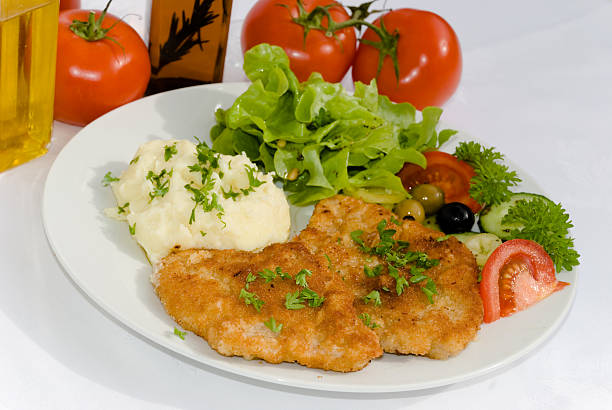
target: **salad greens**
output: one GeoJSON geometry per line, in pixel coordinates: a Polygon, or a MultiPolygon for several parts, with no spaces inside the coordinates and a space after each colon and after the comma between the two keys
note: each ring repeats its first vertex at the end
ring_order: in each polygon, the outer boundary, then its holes
{"type": "Polygon", "coordinates": [[[510,187],[515,186],[522,181],[516,172],[509,169],[509,167],[497,161],[503,161],[504,155],[494,150],[494,148],[484,148],[481,144],[471,141],[469,142],[460,142],[455,151],[454,156],[461,160],[466,162],[472,166],[476,174],[470,181],[470,188],[469,192],[471,197],[481,204],[494,205],[499,204],[507,200],[512,194],[510,187]]]}
{"type": "Polygon", "coordinates": [[[569,229],[574,226],[569,219],[569,215],[561,205],[542,198],[535,198],[530,201],[521,200],[508,210],[501,223],[518,226],[510,232],[511,237],[532,240],[540,244],[550,256],[554,263],[557,271],[564,269],[569,271],[575,266],[579,265],[579,254],[574,248],[574,240],[569,235],[569,229]]]}
{"type": "Polygon", "coordinates": [[[397,203],[408,195],[396,174],[406,161],[425,167],[427,162],[421,152],[427,149],[436,149],[457,131],[435,129],[442,111],[435,107],[426,107],[422,113],[422,121],[416,122],[416,109],[409,103],[393,103],[385,96],[379,95],[374,80],[368,85],[357,82],[352,96],[338,84],[325,82],[316,72],[305,83],[300,83],[289,67],[289,59],[281,48],[263,43],[245,53],[244,69],[252,84],[228,109],[217,109],[215,115],[217,123],[211,130],[212,149],[220,153],[232,155],[244,152],[248,157],[283,182],[285,190],[290,192],[289,199],[294,205],[307,205],[341,192],[372,202],[387,204],[397,203]]]}

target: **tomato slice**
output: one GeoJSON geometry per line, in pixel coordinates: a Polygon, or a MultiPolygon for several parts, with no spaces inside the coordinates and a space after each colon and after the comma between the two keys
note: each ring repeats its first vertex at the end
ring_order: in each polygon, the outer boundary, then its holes
{"type": "Polygon", "coordinates": [[[444,191],[445,203],[456,202],[460,202],[466,204],[475,214],[483,207],[469,196],[470,181],[475,175],[474,169],[467,163],[459,160],[451,154],[439,151],[431,151],[423,153],[427,160],[427,167],[424,169],[415,164],[406,163],[398,175],[401,179],[406,190],[410,191],[414,186],[426,183],[438,186],[444,191]]]}
{"type": "Polygon", "coordinates": [[[570,284],[556,280],[554,264],[551,258],[539,244],[531,240],[519,239],[514,239],[505,242],[494,250],[483,267],[480,291],[484,308],[484,323],[490,323],[502,317],[506,317],[524,309],[570,284]]]}

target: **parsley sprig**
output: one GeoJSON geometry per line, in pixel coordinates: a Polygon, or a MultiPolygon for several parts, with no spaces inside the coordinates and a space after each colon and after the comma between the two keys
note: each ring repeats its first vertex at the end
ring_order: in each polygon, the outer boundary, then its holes
{"type": "Polygon", "coordinates": [[[367,313],[364,312],[358,316],[362,321],[365,325],[372,329],[379,327],[381,326],[371,320],[371,316],[367,313]]]}
{"type": "Polygon", "coordinates": [[[122,214],[127,212],[126,210],[129,206],[129,202],[127,202],[122,206],[118,206],[117,209],[117,214],[122,214]]]}
{"type": "Polygon", "coordinates": [[[150,181],[153,186],[153,190],[149,194],[150,199],[149,202],[153,201],[157,197],[162,197],[166,195],[169,191],[170,179],[173,173],[173,168],[169,171],[163,169],[159,174],[155,174],[151,169],[147,174],[146,179],[150,181]]]}
{"type": "Polygon", "coordinates": [[[503,161],[504,155],[491,148],[484,148],[481,144],[471,141],[469,142],[461,142],[457,147],[454,154],[458,159],[466,162],[473,167],[476,175],[471,179],[469,192],[471,197],[479,203],[483,204],[492,205],[501,203],[508,199],[511,194],[510,187],[515,186],[521,181],[516,172],[509,170],[509,167],[497,161],[503,161]]]}
{"type": "Polygon", "coordinates": [[[258,273],[258,274],[261,278],[265,280],[265,283],[268,283],[272,281],[278,277],[284,280],[285,279],[293,279],[291,275],[288,273],[283,271],[281,267],[275,267],[277,268],[273,271],[270,269],[263,269],[263,271],[259,272],[258,273]]]}
{"type": "Polygon", "coordinates": [[[304,308],[303,300],[300,296],[302,291],[298,290],[296,292],[292,293],[290,292],[286,294],[285,299],[285,307],[290,310],[298,310],[304,308]]]}
{"type": "Polygon", "coordinates": [[[312,275],[312,272],[307,269],[302,269],[301,271],[296,274],[295,278],[296,284],[303,287],[308,288],[306,277],[312,275]]]}
{"type": "Polygon", "coordinates": [[[256,188],[262,185],[266,181],[259,180],[256,176],[257,169],[253,167],[246,165],[245,166],[246,170],[248,179],[249,181],[249,188],[250,192],[254,191],[254,188],[256,188]]]}
{"type": "Polygon", "coordinates": [[[256,312],[260,312],[263,305],[264,305],[264,301],[259,298],[256,294],[248,291],[244,288],[240,290],[239,299],[244,299],[246,305],[253,305],[253,307],[258,311],[256,312]]]}
{"type": "MultiPolygon", "coordinates": [[[[430,303],[433,303],[433,295],[438,293],[434,281],[428,276],[424,274],[425,270],[438,265],[439,259],[430,259],[426,253],[407,250],[409,243],[404,241],[396,241],[393,237],[397,231],[393,229],[387,229],[387,220],[383,219],[378,223],[377,228],[380,240],[376,245],[371,247],[367,246],[362,238],[363,231],[357,230],[350,233],[352,239],[364,253],[379,256],[386,262],[388,273],[396,282],[396,292],[399,297],[404,291],[404,289],[412,283],[418,283],[426,281],[424,286],[421,286],[421,289],[428,299],[430,303]],[[399,269],[407,266],[408,264],[412,264],[410,271],[411,275],[410,281],[405,277],[400,275],[399,269]]],[[[380,274],[379,266],[372,268],[364,266],[364,273],[369,277],[374,277],[380,274]]]]}
{"type": "Polygon", "coordinates": [[[178,336],[180,339],[185,340],[185,336],[187,333],[187,332],[179,330],[178,328],[174,327],[174,335],[178,336]]]}
{"type": "Polygon", "coordinates": [[[569,218],[569,214],[558,204],[540,198],[536,198],[530,201],[521,200],[516,202],[502,219],[502,223],[516,225],[521,227],[513,229],[510,233],[513,238],[526,239],[532,240],[540,244],[546,251],[554,262],[556,270],[570,270],[579,264],[579,253],[574,248],[574,239],[568,236],[569,230],[573,225],[569,218]]]}
{"type": "Polygon", "coordinates": [[[120,179],[113,176],[111,171],[108,171],[104,176],[101,182],[104,187],[109,186],[112,182],[119,181],[120,179]]]}
{"type": "Polygon", "coordinates": [[[255,192],[255,189],[265,183],[265,181],[259,180],[256,176],[257,169],[251,166],[245,165],[247,176],[250,185],[246,188],[241,188],[236,192],[230,187],[227,192],[222,188],[222,194],[225,199],[231,199],[235,202],[240,195],[248,196],[251,192],[255,192]]]}
{"type": "Polygon", "coordinates": [[[371,302],[372,302],[374,306],[381,306],[382,304],[379,291],[373,290],[367,295],[363,298],[364,303],[367,304],[371,302]]]}
{"type": "Polygon", "coordinates": [[[172,156],[178,153],[176,146],[176,143],[172,144],[174,145],[168,145],[164,146],[164,158],[166,162],[170,160],[172,156]]]}
{"type": "Polygon", "coordinates": [[[286,294],[285,299],[285,307],[290,310],[297,310],[301,309],[305,307],[306,301],[310,307],[318,307],[322,305],[325,299],[325,297],[319,295],[314,291],[308,288],[304,288],[292,293],[290,292],[286,294]]]}
{"type": "Polygon", "coordinates": [[[273,332],[277,334],[282,330],[283,324],[277,323],[274,317],[270,317],[267,321],[264,321],[264,325],[270,329],[273,332]]]}
{"type": "Polygon", "coordinates": [[[212,191],[215,186],[214,171],[219,168],[219,154],[217,154],[208,147],[206,143],[198,140],[196,147],[196,151],[197,163],[188,167],[190,172],[199,173],[201,178],[201,186],[197,187],[196,183],[193,181],[183,187],[193,194],[192,199],[195,203],[190,215],[189,224],[192,224],[195,220],[195,211],[199,205],[206,212],[217,211],[217,217],[221,220],[224,210],[220,203],[218,194],[212,191]]]}

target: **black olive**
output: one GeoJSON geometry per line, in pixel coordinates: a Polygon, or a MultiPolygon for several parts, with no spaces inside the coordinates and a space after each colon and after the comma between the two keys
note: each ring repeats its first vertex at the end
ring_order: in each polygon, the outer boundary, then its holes
{"type": "Polygon", "coordinates": [[[469,207],[462,203],[458,202],[452,202],[441,207],[436,216],[436,220],[442,231],[446,234],[467,232],[470,231],[474,224],[475,220],[474,214],[469,207]]]}

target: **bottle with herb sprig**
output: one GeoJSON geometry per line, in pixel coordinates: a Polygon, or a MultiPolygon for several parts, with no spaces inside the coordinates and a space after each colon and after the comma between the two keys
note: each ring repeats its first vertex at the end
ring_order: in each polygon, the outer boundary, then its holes
{"type": "Polygon", "coordinates": [[[232,0],[152,0],[149,50],[151,61],[151,78],[147,94],[152,94],[173,89],[200,84],[219,82],[222,80],[232,0]]]}

